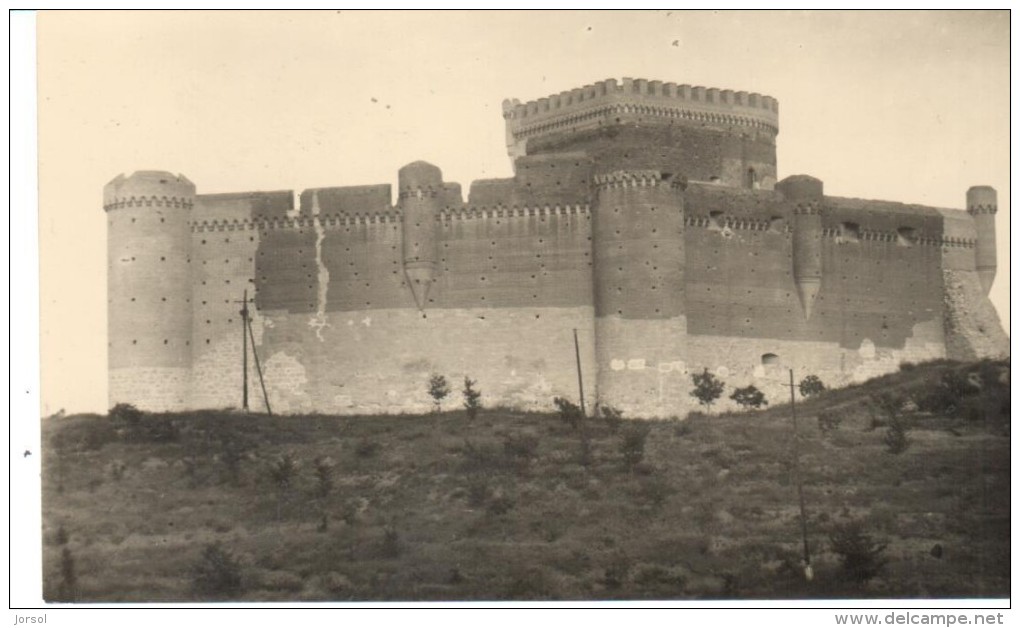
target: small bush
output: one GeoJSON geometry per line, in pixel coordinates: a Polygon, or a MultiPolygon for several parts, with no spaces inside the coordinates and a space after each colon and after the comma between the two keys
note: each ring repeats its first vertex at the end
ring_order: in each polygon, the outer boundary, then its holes
{"type": "Polygon", "coordinates": [[[692,373],[691,375],[694,388],[690,394],[697,399],[700,404],[708,408],[720,397],[724,389],[724,385],[715,375],[710,373],[706,367],[702,373],[692,373]]]}
{"type": "Polygon", "coordinates": [[[902,421],[898,419],[894,419],[890,423],[883,440],[889,452],[893,454],[899,454],[904,452],[909,446],[909,440],[906,434],[907,430],[902,421]]]}
{"type": "Polygon", "coordinates": [[[843,412],[838,410],[830,409],[826,409],[819,413],[817,419],[820,431],[826,434],[837,430],[840,426],[844,418],[843,412]]]}
{"type": "Polygon", "coordinates": [[[146,435],[151,442],[163,443],[179,441],[180,436],[180,427],[176,420],[160,418],[149,422],[145,429],[146,435]]]}
{"type": "Polygon", "coordinates": [[[645,446],[649,430],[647,425],[640,423],[633,423],[624,432],[620,447],[620,451],[627,466],[632,469],[643,460],[645,451],[645,446]]]}
{"type": "Polygon", "coordinates": [[[468,504],[475,508],[480,507],[487,502],[491,494],[491,489],[487,480],[483,478],[476,478],[471,481],[468,487],[466,495],[468,504]]]}
{"type": "Polygon", "coordinates": [[[869,401],[874,408],[890,422],[896,420],[901,414],[905,401],[903,397],[893,393],[883,392],[871,396],[869,401]]]}
{"type": "Polygon", "coordinates": [[[450,388],[445,376],[438,374],[433,374],[430,378],[428,384],[428,393],[432,399],[437,413],[441,411],[441,407],[442,401],[450,394],[450,388]]]}
{"type": "Polygon", "coordinates": [[[918,409],[935,414],[948,417],[955,416],[964,402],[964,398],[979,392],[979,389],[962,374],[955,371],[947,371],[942,374],[939,382],[920,395],[917,401],[918,409]]]}
{"type": "Polygon", "coordinates": [[[383,539],[380,542],[380,555],[385,558],[396,558],[401,554],[402,548],[398,531],[392,527],[388,526],[384,529],[383,539]]]}
{"type": "Polygon", "coordinates": [[[136,425],[142,420],[143,412],[133,405],[126,403],[118,403],[109,410],[108,417],[113,420],[127,423],[132,425],[136,425]]]}
{"type": "Polygon", "coordinates": [[[822,393],[826,388],[824,384],[818,376],[814,375],[809,375],[799,382],[798,389],[803,397],[810,397],[822,393]]]}
{"type": "Polygon", "coordinates": [[[63,524],[60,524],[55,534],[54,540],[57,545],[65,545],[70,541],[70,536],[63,524]]]}
{"type": "Polygon", "coordinates": [[[381,448],[381,444],[377,441],[367,439],[363,439],[359,441],[355,447],[355,453],[358,458],[371,458],[376,456],[381,448]]]}
{"type": "Polygon", "coordinates": [[[607,404],[599,406],[598,411],[600,418],[604,421],[611,432],[616,433],[622,424],[623,420],[623,412],[619,409],[613,406],[607,404]]]}
{"type": "Polygon", "coordinates": [[[752,384],[743,388],[735,389],[730,398],[746,410],[759,409],[764,405],[768,405],[765,395],[752,384]]]}
{"type": "Polygon", "coordinates": [[[61,553],[61,561],[60,565],[61,577],[58,594],[61,601],[67,601],[72,602],[77,600],[78,595],[77,578],[74,557],[69,547],[63,546],[61,553]]]}
{"type": "Polygon", "coordinates": [[[269,469],[270,479],[281,489],[285,490],[291,487],[297,475],[298,469],[298,465],[295,459],[288,453],[284,453],[271,463],[269,469]]]}
{"type": "Polygon", "coordinates": [[[218,543],[214,543],[206,546],[200,559],[192,567],[191,572],[193,592],[202,597],[215,598],[234,598],[241,592],[241,566],[235,557],[218,543]]]}
{"type": "Polygon", "coordinates": [[[864,583],[878,575],[888,560],[882,556],[887,545],[874,541],[870,535],[865,533],[864,524],[860,520],[834,526],[829,536],[833,552],[839,555],[844,578],[854,583],[864,583]]]}
{"type": "Polygon", "coordinates": [[[324,499],[332,492],[334,485],[335,462],[328,456],[320,456],[315,459],[314,464],[317,483],[317,490],[319,497],[324,499]]]}
{"type": "Polygon", "coordinates": [[[539,444],[539,440],[537,436],[533,434],[517,434],[506,436],[503,443],[504,449],[504,453],[510,458],[520,461],[527,462],[535,458],[539,444]]]}
{"type": "Polygon", "coordinates": [[[508,513],[515,505],[514,501],[508,496],[502,493],[499,493],[493,497],[486,508],[487,512],[493,515],[499,516],[508,513]]]}
{"type": "MultiPolygon", "coordinates": [[[[240,477],[241,463],[244,457],[244,453],[234,440],[228,438],[223,440],[222,447],[219,457],[220,462],[224,465],[225,476],[236,486],[240,481],[240,477]]],[[[190,467],[186,466],[189,471],[189,475],[193,477],[195,471],[193,460],[190,467]]]]}
{"type": "Polygon", "coordinates": [[[476,417],[481,406],[480,402],[481,392],[474,388],[477,382],[465,376],[464,383],[464,387],[462,393],[464,400],[464,406],[467,413],[468,419],[473,421],[476,417]]]}
{"type": "Polygon", "coordinates": [[[583,418],[583,414],[580,407],[567,399],[559,397],[554,397],[554,403],[557,408],[561,420],[569,425],[573,428],[577,428],[583,418]]]}

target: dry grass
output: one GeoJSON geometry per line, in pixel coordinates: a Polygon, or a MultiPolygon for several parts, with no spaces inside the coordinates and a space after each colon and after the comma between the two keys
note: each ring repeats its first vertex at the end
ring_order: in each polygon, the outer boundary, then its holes
{"type": "Polygon", "coordinates": [[[806,584],[798,574],[800,544],[788,408],[650,423],[642,461],[629,465],[620,448],[626,433],[598,420],[588,423],[589,455],[583,458],[579,433],[553,415],[484,411],[472,422],[462,413],[392,417],[267,417],[218,412],[146,415],[136,424],[89,415],[44,421],[44,594],[49,600],[104,601],[163,601],[201,599],[192,576],[207,547],[216,542],[238,562],[241,600],[413,600],[893,597],[1005,597],[1010,589],[1008,382],[1008,365],[923,364],[852,389],[828,391],[799,405],[802,467],[816,580],[806,584]],[[983,374],[987,382],[948,417],[906,411],[910,446],[900,455],[890,454],[862,401],[878,390],[913,398],[937,382],[945,369],[983,374]],[[869,533],[887,544],[885,571],[865,584],[840,578],[838,557],[829,548],[828,531],[851,520],[863,521],[869,533]],[[324,495],[315,474],[315,459],[328,456],[335,462],[334,488],[324,495]],[[289,487],[273,481],[271,466],[286,454],[298,463],[289,487]],[[835,407],[842,413],[838,426],[820,429],[816,416],[835,407]],[[73,558],[73,586],[66,586],[65,548],[73,558]]]}

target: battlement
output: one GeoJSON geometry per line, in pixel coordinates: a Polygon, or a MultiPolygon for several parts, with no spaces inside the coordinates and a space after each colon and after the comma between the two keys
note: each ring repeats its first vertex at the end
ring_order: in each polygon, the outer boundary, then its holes
{"type": "Polygon", "coordinates": [[[600,189],[610,189],[669,186],[671,188],[682,190],[686,188],[686,181],[681,177],[676,177],[653,170],[638,170],[634,171],[618,171],[600,175],[595,175],[594,180],[596,186],[600,189]]]}
{"type": "Polygon", "coordinates": [[[177,175],[164,171],[136,171],[128,177],[121,173],[104,187],[103,198],[103,207],[106,212],[115,209],[135,207],[169,207],[191,209],[195,195],[195,185],[183,175],[177,175]]]}
{"type": "Polygon", "coordinates": [[[624,78],[620,81],[610,79],[524,103],[514,99],[503,100],[503,112],[509,136],[519,140],[615,114],[634,114],[685,121],[751,127],[778,133],[778,100],[762,94],[652,80],[624,78]]]}

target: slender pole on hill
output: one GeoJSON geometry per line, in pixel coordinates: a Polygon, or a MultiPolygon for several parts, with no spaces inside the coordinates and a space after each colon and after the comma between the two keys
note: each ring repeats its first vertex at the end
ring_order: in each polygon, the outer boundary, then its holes
{"type": "Polygon", "coordinates": [[[804,562],[804,570],[805,578],[809,581],[813,579],[813,571],[811,566],[807,534],[806,510],[805,505],[799,455],[799,437],[795,404],[795,393],[793,368],[789,369],[791,398],[791,414],[793,426],[794,472],[798,495],[804,562]]]}
{"type": "Polygon", "coordinates": [[[248,396],[248,376],[247,341],[248,316],[249,312],[248,305],[247,289],[243,293],[242,308],[240,312],[242,319],[242,352],[243,356],[242,371],[242,409],[245,413],[249,411],[248,396]]]}
{"type": "Polygon", "coordinates": [[[258,356],[250,320],[248,319],[247,324],[248,332],[251,343],[253,355],[266,408],[268,416],[272,416],[272,413],[267,393],[264,382],[263,374],[261,368],[258,356]]]}
{"type": "Polygon", "coordinates": [[[580,404],[582,415],[586,415],[584,392],[581,365],[579,353],[579,346],[576,328],[573,328],[573,333],[578,380],[580,400],[580,404]]]}

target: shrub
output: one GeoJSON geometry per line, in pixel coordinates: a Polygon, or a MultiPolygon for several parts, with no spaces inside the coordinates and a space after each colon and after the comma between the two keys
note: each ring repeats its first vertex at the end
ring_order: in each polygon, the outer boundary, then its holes
{"type": "Polygon", "coordinates": [[[387,526],[384,531],[383,537],[380,543],[380,555],[386,558],[397,558],[401,553],[402,549],[399,534],[393,527],[387,526]]]}
{"type": "Polygon", "coordinates": [[[506,436],[504,440],[504,451],[507,456],[513,459],[527,462],[534,458],[538,449],[539,444],[539,440],[537,436],[533,434],[518,434],[506,436]]]}
{"type": "Polygon", "coordinates": [[[176,442],[180,436],[180,428],[176,420],[168,419],[158,419],[149,422],[145,430],[148,438],[150,441],[159,443],[164,442],[176,442]]]}
{"type": "Polygon", "coordinates": [[[819,413],[817,418],[819,429],[824,433],[829,433],[838,429],[844,418],[842,411],[831,409],[826,409],[819,413]]]}
{"type": "Polygon", "coordinates": [[[691,377],[693,382],[694,388],[690,394],[698,400],[700,404],[709,408],[721,395],[724,389],[724,384],[714,375],[705,368],[702,373],[692,373],[691,377]]]}
{"type": "Polygon", "coordinates": [[[508,496],[502,493],[499,493],[493,497],[486,507],[487,513],[498,516],[508,513],[515,505],[513,500],[508,496]]]}
{"type": "Polygon", "coordinates": [[[108,417],[116,421],[120,421],[135,425],[142,420],[143,412],[133,405],[126,403],[118,403],[109,410],[108,417]]]}
{"type": "Polygon", "coordinates": [[[904,403],[904,399],[900,396],[892,393],[883,392],[870,396],[870,402],[874,408],[883,415],[891,422],[898,418],[901,414],[904,403]]]}
{"type": "Polygon", "coordinates": [[[870,535],[865,533],[864,525],[860,520],[834,526],[829,536],[833,552],[839,555],[844,577],[851,582],[861,583],[866,582],[879,574],[881,570],[888,561],[882,555],[888,545],[874,541],[870,535]]]}
{"type": "Polygon", "coordinates": [[[951,416],[955,415],[963,402],[964,397],[978,393],[979,389],[975,386],[961,373],[954,371],[946,371],[942,375],[938,383],[927,390],[926,394],[922,394],[916,403],[920,410],[944,416],[951,416]]]}
{"type": "MultiPolygon", "coordinates": [[[[240,472],[241,462],[244,456],[242,450],[233,439],[227,438],[223,441],[219,458],[225,467],[226,475],[235,486],[240,482],[240,472]]],[[[186,467],[190,476],[194,477],[195,469],[194,461],[192,460],[190,468],[186,462],[186,467]]]]}
{"type": "Polygon", "coordinates": [[[730,398],[746,410],[759,409],[764,405],[768,405],[765,395],[752,384],[743,388],[735,389],[730,398]]]}
{"type": "Polygon", "coordinates": [[[464,406],[466,410],[468,418],[473,421],[476,417],[481,406],[480,402],[481,392],[474,388],[477,382],[465,376],[464,383],[464,387],[462,393],[464,400],[464,406]]]}
{"type": "Polygon", "coordinates": [[[632,469],[643,460],[646,441],[649,431],[648,425],[640,423],[632,423],[624,433],[620,446],[620,450],[626,465],[632,469]]]}
{"type": "Polygon", "coordinates": [[[70,541],[70,536],[63,524],[61,523],[58,528],[55,534],[55,543],[58,545],[65,545],[70,541]]]}
{"type": "Polygon", "coordinates": [[[237,596],[241,591],[241,568],[239,563],[230,552],[222,548],[221,543],[214,543],[206,546],[200,559],[191,568],[192,586],[195,593],[202,597],[219,598],[229,598],[237,596]]]}
{"type": "Polygon", "coordinates": [[[899,454],[904,452],[909,446],[909,440],[906,435],[907,429],[900,419],[893,419],[890,423],[883,440],[889,452],[893,454],[899,454]]]}
{"type": "Polygon", "coordinates": [[[269,469],[270,476],[273,482],[280,488],[285,490],[290,488],[297,474],[298,466],[294,458],[288,453],[284,453],[271,463],[269,469]]]}
{"type": "Polygon", "coordinates": [[[59,594],[61,601],[75,601],[77,598],[77,580],[74,557],[69,547],[63,546],[61,553],[61,562],[60,566],[61,576],[61,582],[59,588],[59,594]]]}
{"type": "Polygon", "coordinates": [[[569,424],[572,428],[576,428],[579,424],[583,417],[581,408],[567,399],[559,397],[554,397],[554,403],[558,410],[559,416],[562,421],[569,424]]]}
{"type": "Polygon", "coordinates": [[[471,506],[476,508],[485,504],[491,494],[491,490],[487,480],[483,478],[476,478],[471,481],[467,490],[467,503],[471,506]]]}
{"type": "Polygon", "coordinates": [[[798,389],[803,397],[810,397],[822,393],[826,388],[824,384],[817,375],[809,375],[799,382],[798,389]]]}
{"type": "Polygon", "coordinates": [[[366,439],[361,439],[355,447],[355,454],[360,458],[370,458],[376,456],[381,447],[380,443],[377,441],[366,439]]]}
{"type": "Polygon", "coordinates": [[[607,404],[599,406],[598,414],[613,433],[617,432],[622,424],[623,418],[623,412],[619,409],[613,406],[607,404]]]}
{"type": "Polygon", "coordinates": [[[317,488],[319,496],[324,499],[330,494],[334,486],[335,461],[328,456],[320,456],[315,459],[314,463],[317,482],[317,488]]]}
{"type": "Polygon", "coordinates": [[[435,412],[440,413],[442,401],[450,394],[450,387],[444,375],[434,374],[430,378],[428,384],[428,394],[432,397],[435,408],[435,412]]]}

